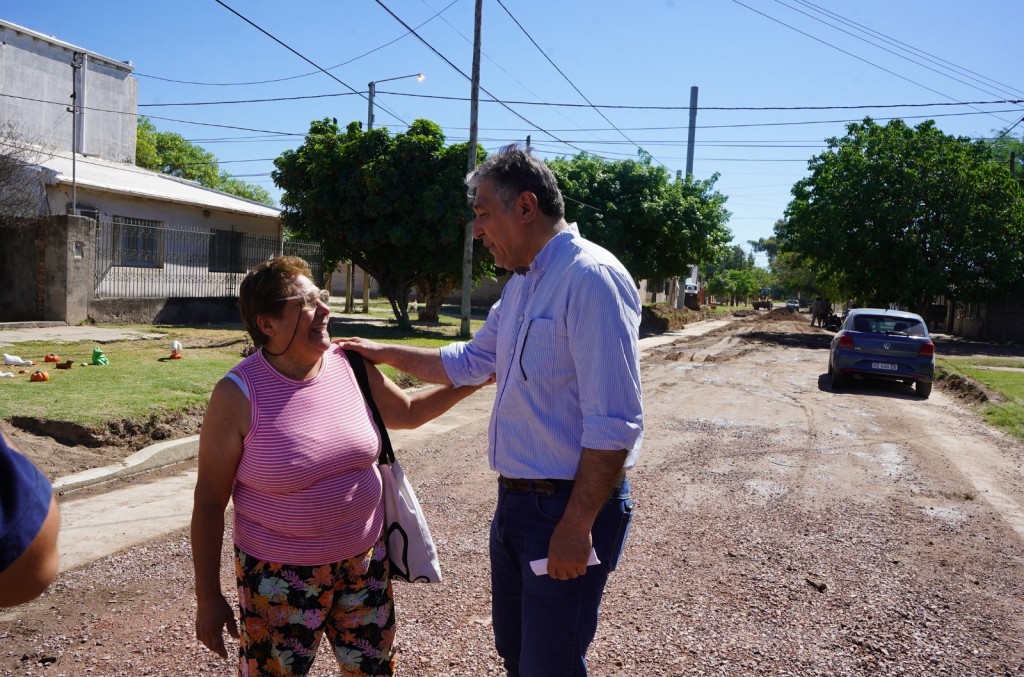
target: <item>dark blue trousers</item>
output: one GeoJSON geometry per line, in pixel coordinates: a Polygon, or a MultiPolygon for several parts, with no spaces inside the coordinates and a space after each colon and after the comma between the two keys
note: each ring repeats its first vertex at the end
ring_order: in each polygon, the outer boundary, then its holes
{"type": "Polygon", "coordinates": [[[490,532],[490,547],[492,590],[492,616],[496,647],[510,677],[583,677],[587,675],[586,652],[596,632],[599,607],[609,572],[615,568],[622,554],[634,509],[627,479],[607,502],[595,521],[592,531],[593,545],[602,564],[588,567],[586,575],[567,581],[558,581],[544,574],[537,577],[528,562],[547,557],[551,535],[563,514],[571,492],[571,486],[562,486],[552,495],[499,487],[498,501],[490,532]]]}

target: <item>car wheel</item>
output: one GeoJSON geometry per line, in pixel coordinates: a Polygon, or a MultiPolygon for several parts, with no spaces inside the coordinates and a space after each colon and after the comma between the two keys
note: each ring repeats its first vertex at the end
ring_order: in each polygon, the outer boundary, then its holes
{"type": "Polygon", "coordinates": [[[931,393],[932,387],[932,383],[918,380],[916,383],[916,392],[919,397],[927,399],[931,393]]]}
{"type": "Polygon", "coordinates": [[[833,390],[838,390],[843,389],[846,385],[846,378],[840,370],[832,368],[830,364],[831,376],[831,386],[833,390]]]}

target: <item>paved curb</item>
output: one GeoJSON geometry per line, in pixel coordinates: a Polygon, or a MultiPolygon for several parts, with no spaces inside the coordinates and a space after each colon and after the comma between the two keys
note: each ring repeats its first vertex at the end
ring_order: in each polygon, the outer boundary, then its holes
{"type": "Polygon", "coordinates": [[[126,458],[120,463],[87,470],[55,480],[51,484],[56,492],[66,492],[92,485],[149,471],[196,458],[198,454],[199,435],[159,443],[145,448],[126,458]]]}

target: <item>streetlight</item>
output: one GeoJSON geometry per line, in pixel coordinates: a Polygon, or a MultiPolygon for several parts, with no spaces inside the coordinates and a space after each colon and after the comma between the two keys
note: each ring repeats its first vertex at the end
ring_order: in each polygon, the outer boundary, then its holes
{"type": "Polygon", "coordinates": [[[373,130],[374,114],[374,100],[376,84],[391,81],[409,78],[415,78],[421,83],[426,77],[421,73],[417,73],[368,82],[368,119],[367,130],[373,130]]]}
{"type": "MultiPolygon", "coordinates": [[[[368,104],[367,131],[373,130],[374,114],[374,101],[376,84],[391,81],[409,78],[415,78],[421,83],[426,77],[421,73],[416,73],[368,82],[368,104]]],[[[345,312],[351,313],[353,309],[354,265],[350,260],[347,278],[345,312]]],[[[363,313],[369,313],[369,274],[364,270],[363,275],[363,313]]]]}

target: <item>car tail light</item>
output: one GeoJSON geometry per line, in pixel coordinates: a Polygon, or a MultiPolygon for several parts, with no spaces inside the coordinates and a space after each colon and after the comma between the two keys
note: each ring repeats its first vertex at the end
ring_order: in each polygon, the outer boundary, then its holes
{"type": "Polygon", "coordinates": [[[919,356],[924,357],[929,357],[934,355],[934,345],[932,341],[927,341],[921,344],[919,351],[919,356]]]}
{"type": "Polygon", "coordinates": [[[852,336],[849,334],[844,333],[840,335],[838,343],[838,347],[842,348],[853,349],[854,347],[854,342],[852,336]]]}

